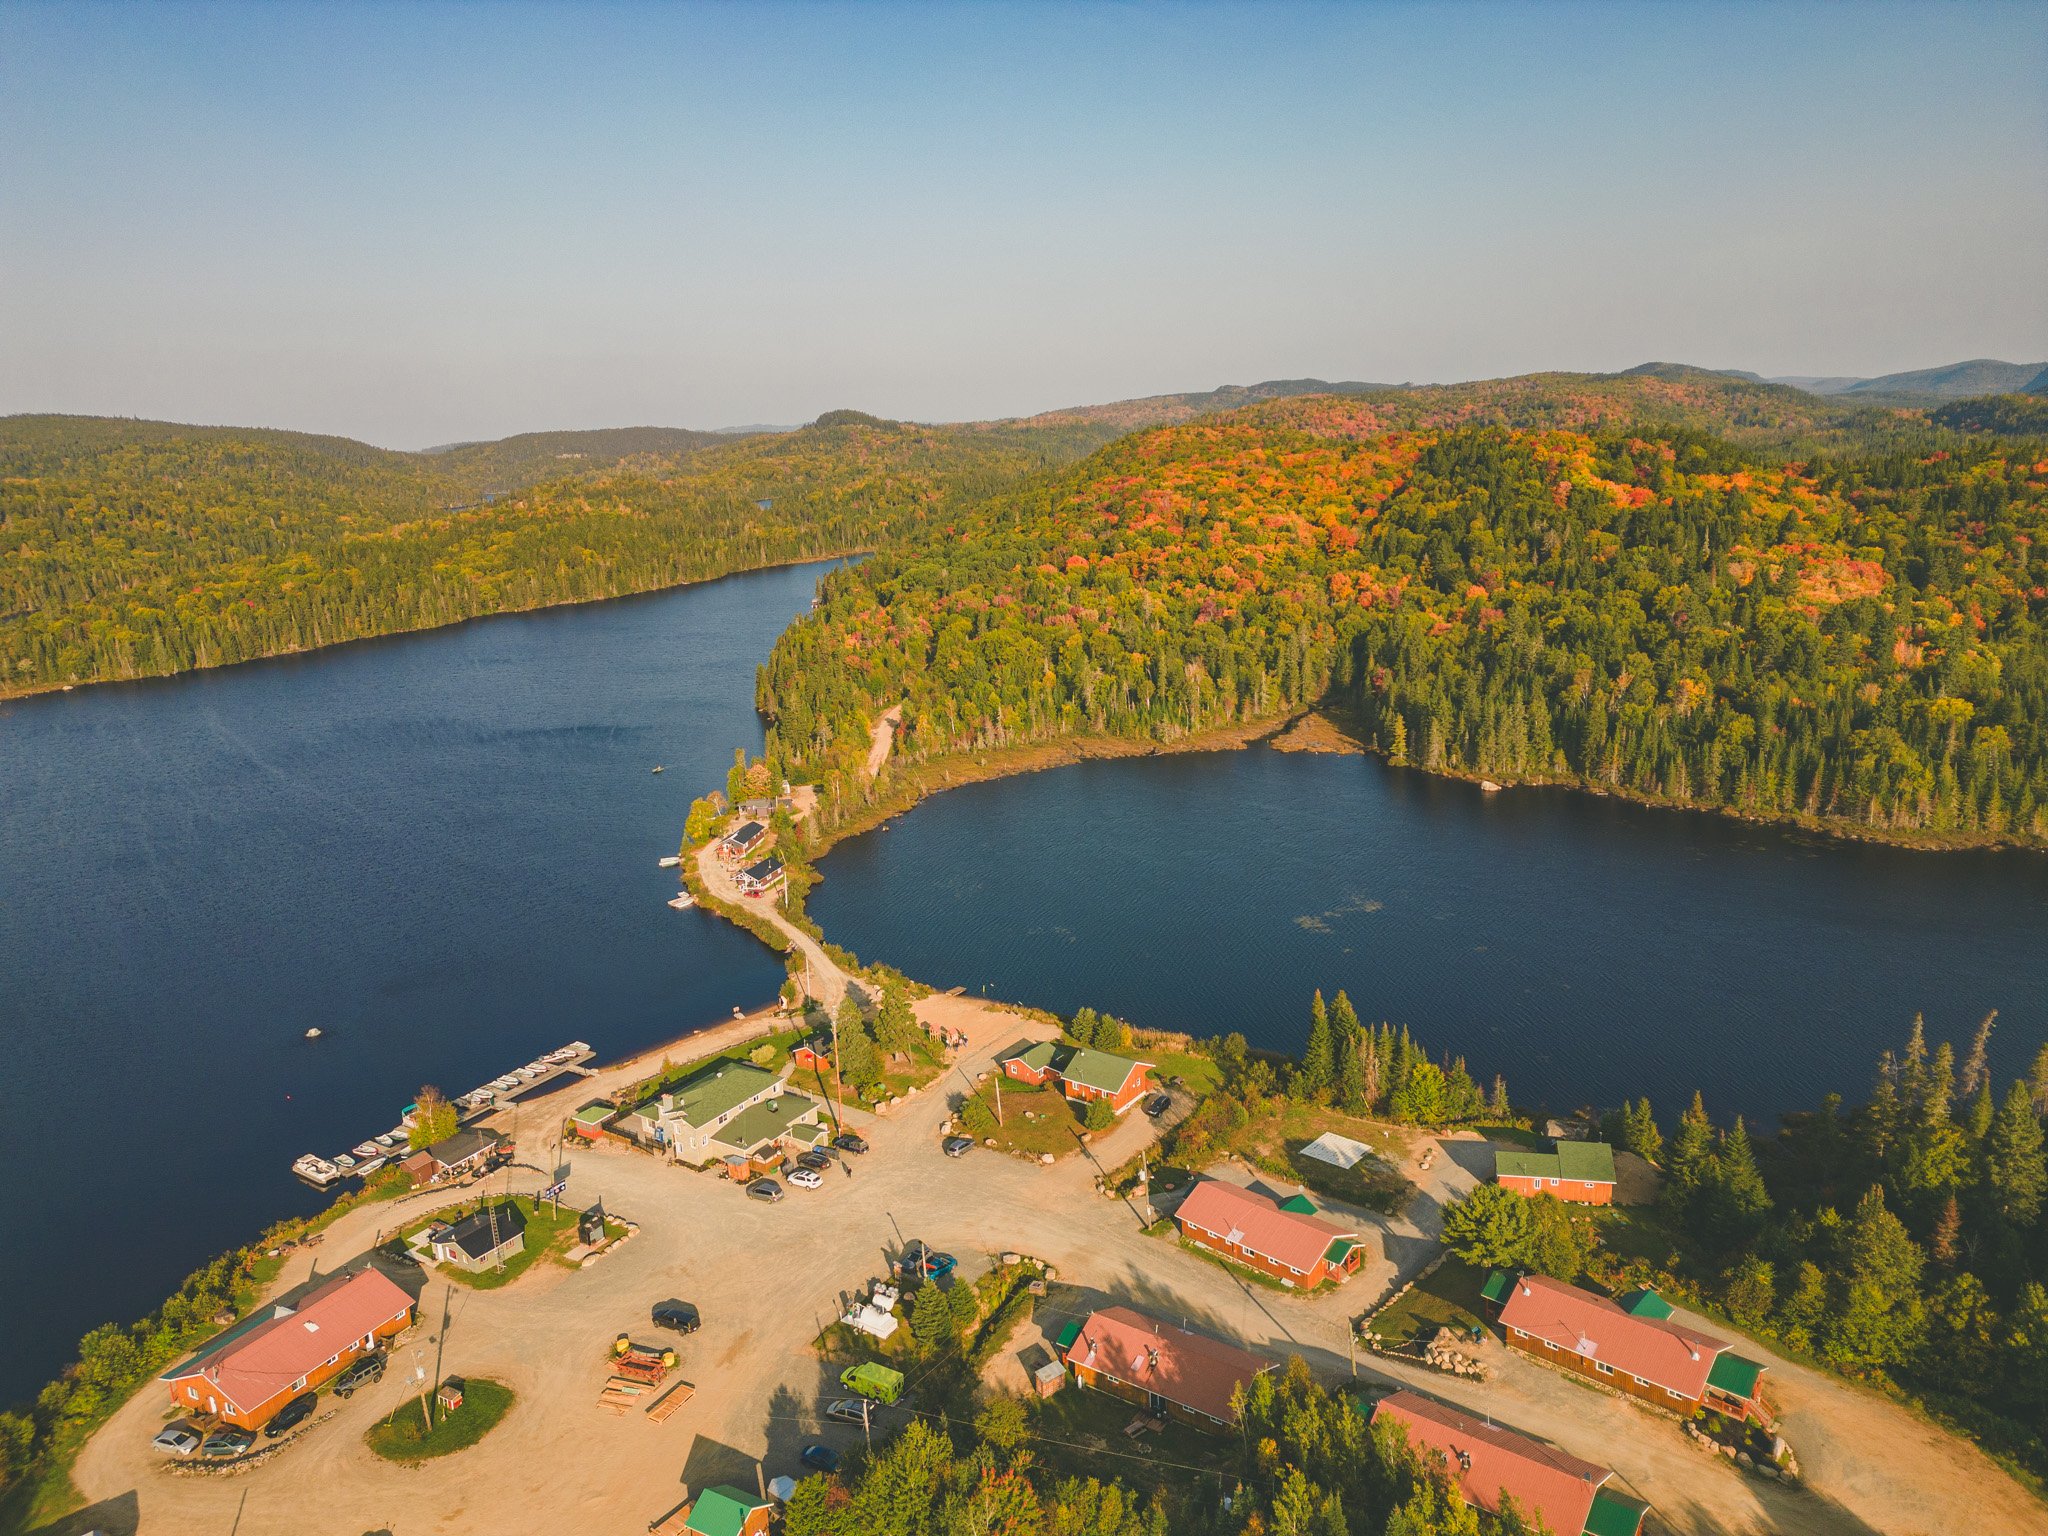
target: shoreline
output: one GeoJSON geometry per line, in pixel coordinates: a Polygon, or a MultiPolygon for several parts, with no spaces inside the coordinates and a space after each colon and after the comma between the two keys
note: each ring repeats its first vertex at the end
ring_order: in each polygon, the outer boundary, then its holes
{"type": "Polygon", "coordinates": [[[497,609],[439,623],[419,625],[342,638],[317,645],[283,649],[227,662],[119,676],[82,679],[16,688],[0,682],[0,709],[17,702],[90,689],[162,684],[268,663],[314,657],[382,641],[394,641],[458,630],[466,626],[509,617],[524,617],[655,597],[735,577],[836,561],[852,561],[874,552],[864,545],[840,551],[739,566],[710,575],[590,597],[563,599],[497,609]]]}
{"type": "Polygon", "coordinates": [[[1320,703],[1264,719],[1216,727],[1169,742],[1144,742],[1112,737],[1084,736],[974,753],[947,754],[915,765],[889,784],[884,796],[824,833],[810,857],[821,858],[842,840],[863,834],[945,790],[1092,760],[1248,749],[1258,743],[1280,752],[1377,758],[1385,766],[1477,786],[1493,783],[1499,793],[1519,789],[1556,790],[1616,801],[1649,810],[1718,817],[1783,834],[1794,833],[1836,844],[1856,844],[1930,854],[1969,852],[2048,854],[2048,844],[2001,834],[1888,833],[1857,823],[1802,814],[1765,815],[1726,805],[1679,802],[1572,777],[1491,779],[1476,770],[1388,763],[1385,752],[1366,743],[1354,730],[1349,710],[1320,703]]]}

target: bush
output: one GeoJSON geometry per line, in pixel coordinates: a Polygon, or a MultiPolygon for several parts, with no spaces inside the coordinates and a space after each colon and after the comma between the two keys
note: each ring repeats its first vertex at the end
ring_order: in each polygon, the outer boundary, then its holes
{"type": "Polygon", "coordinates": [[[994,1112],[987,1099],[977,1094],[967,1098],[962,1107],[960,1119],[966,1132],[979,1140],[994,1135],[998,1127],[994,1112]]]}
{"type": "Polygon", "coordinates": [[[1110,1129],[1116,1122],[1116,1112],[1107,1100],[1090,1100],[1083,1117],[1084,1126],[1090,1133],[1098,1133],[1110,1129]]]}

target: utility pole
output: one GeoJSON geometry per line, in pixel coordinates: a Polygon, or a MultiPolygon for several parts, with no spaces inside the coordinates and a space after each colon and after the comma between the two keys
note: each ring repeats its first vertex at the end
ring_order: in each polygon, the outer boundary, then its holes
{"type": "Polygon", "coordinates": [[[1001,1084],[1003,1073],[999,1063],[992,1076],[995,1087],[995,1109],[999,1127],[1004,1124],[1004,1117],[1001,1084]]]}

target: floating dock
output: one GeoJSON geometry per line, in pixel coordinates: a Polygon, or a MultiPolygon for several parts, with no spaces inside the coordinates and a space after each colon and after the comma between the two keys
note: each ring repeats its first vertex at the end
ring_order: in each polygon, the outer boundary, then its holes
{"type": "MultiPolygon", "coordinates": [[[[574,1041],[452,1099],[460,1123],[466,1124],[556,1083],[565,1076],[589,1076],[592,1049],[586,1042],[574,1041]]],[[[325,1156],[308,1153],[294,1161],[291,1171],[302,1180],[322,1190],[352,1178],[365,1177],[410,1154],[409,1135],[415,1107],[408,1104],[396,1127],[357,1144],[351,1151],[325,1156]]]]}

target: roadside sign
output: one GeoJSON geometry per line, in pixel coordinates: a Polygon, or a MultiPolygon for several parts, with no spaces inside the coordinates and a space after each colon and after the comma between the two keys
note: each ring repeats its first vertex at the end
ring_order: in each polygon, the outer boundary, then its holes
{"type": "Polygon", "coordinates": [[[551,1184],[541,1191],[538,1199],[542,1201],[558,1201],[566,1187],[566,1181],[562,1181],[551,1184]]]}

